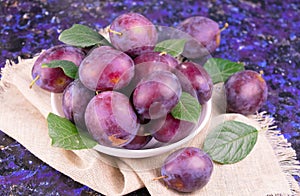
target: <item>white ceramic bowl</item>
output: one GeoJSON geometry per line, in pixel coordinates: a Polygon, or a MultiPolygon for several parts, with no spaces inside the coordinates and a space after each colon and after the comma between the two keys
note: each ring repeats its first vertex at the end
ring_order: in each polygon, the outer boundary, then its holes
{"type": "MultiPolygon", "coordinates": [[[[179,141],[174,143],[166,144],[159,142],[153,138],[143,149],[137,150],[130,150],[121,148],[117,148],[104,146],[99,144],[94,147],[94,149],[100,152],[113,156],[127,158],[143,158],[150,157],[162,154],[175,149],[185,144],[192,139],[197,136],[200,131],[204,129],[209,122],[211,116],[212,106],[212,102],[210,99],[207,103],[202,106],[202,110],[201,115],[199,120],[199,124],[198,128],[192,131],[188,136],[183,139],[179,141]]],[[[53,112],[54,113],[61,116],[64,116],[62,108],[62,94],[51,93],[51,104],[53,112]]]]}

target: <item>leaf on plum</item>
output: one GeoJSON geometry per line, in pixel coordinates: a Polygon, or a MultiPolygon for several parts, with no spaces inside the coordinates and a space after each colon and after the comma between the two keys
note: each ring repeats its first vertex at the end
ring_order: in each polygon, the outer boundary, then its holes
{"type": "Polygon", "coordinates": [[[182,92],[182,94],[178,104],[172,109],[171,113],[173,117],[177,119],[182,120],[188,121],[193,123],[197,123],[200,116],[201,110],[201,106],[198,101],[198,100],[188,93],[184,92],[182,92]]]}
{"type": "Polygon", "coordinates": [[[227,121],[219,125],[212,130],[207,136],[204,142],[203,150],[210,155],[213,160],[221,164],[230,164],[238,162],[245,158],[251,151],[256,143],[258,135],[257,129],[251,126],[244,123],[231,120],[233,121],[227,121]]]}
{"type": "Polygon", "coordinates": [[[70,28],[65,30],[60,34],[59,39],[62,42],[66,44],[78,47],[88,47],[100,44],[101,45],[106,45],[111,46],[111,44],[101,35],[97,32],[87,26],[79,24],[75,24],[70,28]]]}
{"type": "Polygon", "coordinates": [[[240,63],[233,62],[225,59],[217,58],[211,58],[207,60],[207,61],[204,65],[205,70],[208,72],[211,77],[214,84],[221,82],[225,82],[231,75],[239,71],[244,70],[244,65],[240,63]]]}
{"type": "Polygon", "coordinates": [[[69,77],[75,79],[77,77],[78,67],[73,62],[65,60],[54,60],[50,62],[42,64],[42,68],[46,67],[49,68],[59,68],[63,69],[64,73],[69,77]]]}
{"type": "Polygon", "coordinates": [[[176,57],[180,55],[183,52],[186,41],[185,39],[168,39],[170,40],[165,40],[155,45],[154,51],[159,52],[166,53],[174,57],[176,57]]]}
{"type": "Polygon", "coordinates": [[[94,147],[97,143],[97,142],[91,139],[86,135],[78,130],[74,124],[67,119],[51,113],[50,112],[47,118],[48,126],[48,133],[50,137],[52,140],[52,146],[63,148],[68,150],[72,150],[89,149],[94,147]]]}

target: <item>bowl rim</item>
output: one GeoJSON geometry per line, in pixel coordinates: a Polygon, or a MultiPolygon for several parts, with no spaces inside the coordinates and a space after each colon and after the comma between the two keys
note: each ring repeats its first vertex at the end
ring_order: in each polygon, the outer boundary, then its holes
{"type": "MultiPolygon", "coordinates": [[[[196,129],[190,134],[181,140],[178,141],[170,144],[158,147],[134,150],[130,149],[118,148],[111,147],[100,145],[102,144],[97,144],[93,149],[99,152],[109,155],[122,158],[144,158],[151,157],[165,153],[169,151],[171,151],[181,146],[189,141],[198,135],[207,125],[210,121],[211,116],[212,112],[212,99],[209,99],[206,103],[202,105],[201,116],[204,115],[203,119],[200,123],[199,127],[196,129]]],[[[51,93],[51,104],[52,112],[57,115],[62,116],[63,116],[61,108],[61,106],[56,105],[59,100],[61,104],[62,93],[51,93]]]]}

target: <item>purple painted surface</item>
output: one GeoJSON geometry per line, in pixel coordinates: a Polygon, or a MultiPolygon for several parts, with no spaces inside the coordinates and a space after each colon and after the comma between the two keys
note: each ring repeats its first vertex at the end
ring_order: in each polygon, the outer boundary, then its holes
{"type": "MultiPolygon", "coordinates": [[[[107,26],[114,18],[122,13],[132,11],[141,13],[158,25],[174,26],[188,16],[197,15],[207,16],[219,23],[221,28],[226,21],[231,26],[222,33],[221,45],[213,55],[215,57],[220,57],[245,63],[246,68],[258,71],[263,70],[269,89],[269,98],[263,109],[267,111],[277,120],[277,124],[282,133],[292,144],[297,153],[298,159],[300,159],[300,75],[300,2],[296,0],[267,0],[262,2],[256,0],[242,1],[218,0],[209,2],[197,1],[128,1],[101,1],[84,0],[80,1],[72,0],[61,1],[57,0],[31,1],[1,0],[0,5],[0,36],[1,40],[0,47],[0,66],[3,67],[6,59],[17,61],[17,56],[24,58],[30,58],[42,50],[59,43],[57,37],[62,30],[70,27],[75,23],[84,24],[96,29],[107,26]]],[[[17,142],[0,132],[0,195],[100,195],[87,187],[77,183],[46,165],[35,157],[17,142]]],[[[129,195],[149,195],[146,189],[142,189],[129,195]]],[[[295,175],[295,179],[300,182],[300,177],[295,175]]]]}

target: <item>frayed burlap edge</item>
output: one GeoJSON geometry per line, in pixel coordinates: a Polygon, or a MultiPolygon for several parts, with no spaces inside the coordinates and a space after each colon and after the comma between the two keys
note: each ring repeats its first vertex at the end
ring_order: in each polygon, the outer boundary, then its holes
{"type": "MultiPolygon", "coordinates": [[[[300,187],[298,183],[294,178],[293,175],[300,175],[300,163],[297,159],[295,150],[291,146],[291,142],[290,144],[277,128],[275,119],[268,115],[266,111],[255,114],[248,117],[255,120],[261,125],[261,131],[264,131],[266,136],[268,139],[272,147],[284,174],[285,174],[287,180],[290,186],[291,192],[295,195],[300,195],[300,187]]],[[[280,194],[273,194],[276,195],[282,195],[280,194]]]]}

